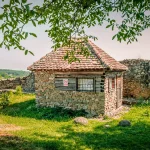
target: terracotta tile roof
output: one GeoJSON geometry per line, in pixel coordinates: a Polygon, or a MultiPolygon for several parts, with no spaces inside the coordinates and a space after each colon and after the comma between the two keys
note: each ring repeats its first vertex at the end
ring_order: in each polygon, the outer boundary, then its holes
{"type": "Polygon", "coordinates": [[[100,48],[90,41],[88,43],[89,45],[93,50],[95,52],[97,56],[106,66],[112,70],[128,70],[128,67],[127,67],[119,62],[117,61],[113,58],[100,48]]]}
{"type": "Polygon", "coordinates": [[[53,51],[49,53],[38,61],[34,63],[32,63],[34,64],[30,66],[29,65],[28,70],[34,71],[32,70],[41,70],[60,71],[87,71],[91,70],[93,71],[107,69],[120,71],[127,70],[127,67],[124,65],[118,62],[113,58],[111,57],[101,49],[95,45],[95,44],[90,41],[88,41],[87,45],[92,55],[87,58],[86,58],[82,55],[77,55],[77,59],[78,57],[80,60],[80,62],[77,61],[70,64],[69,64],[67,60],[66,62],[63,58],[67,51],[67,50],[71,50],[70,48],[66,47],[59,48],[57,51],[53,51]]]}

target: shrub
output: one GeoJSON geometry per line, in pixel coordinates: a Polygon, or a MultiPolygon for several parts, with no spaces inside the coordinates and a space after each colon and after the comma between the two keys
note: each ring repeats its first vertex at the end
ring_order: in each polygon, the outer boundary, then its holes
{"type": "Polygon", "coordinates": [[[39,113],[41,116],[41,118],[48,119],[56,119],[67,118],[71,118],[79,116],[85,116],[88,114],[84,111],[86,110],[73,110],[68,108],[68,109],[63,108],[63,107],[56,106],[53,108],[48,108],[50,107],[46,108],[47,107],[40,109],[38,110],[40,110],[39,113]]]}
{"type": "Polygon", "coordinates": [[[3,108],[7,107],[10,103],[9,97],[8,93],[4,93],[1,95],[0,102],[0,106],[3,108]]]}
{"type": "Polygon", "coordinates": [[[145,112],[144,110],[143,116],[145,116],[149,117],[150,115],[150,113],[147,109],[145,112]]]}
{"type": "Polygon", "coordinates": [[[133,81],[127,80],[126,81],[124,84],[124,97],[133,97],[137,99],[139,99],[139,97],[143,97],[143,99],[149,99],[150,97],[150,88],[147,87],[137,81],[133,81]]]}
{"type": "Polygon", "coordinates": [[[22,95],[23,94],[22,89],[22,87],[20,86],[18,86],[17,85],[15,94],[18,95],[22,95]]]}
{"type": "Polygon", "coordinates": [[[12,91],[8,91],[8,94],[9,98],[12,98],[14,94],[13,93],[12,91]]]}
{"type": "Polygon", "coordinates": [[[106,115],[104,115],[103,118],[105,120],[109,119],[110,118],[106,115]]]}

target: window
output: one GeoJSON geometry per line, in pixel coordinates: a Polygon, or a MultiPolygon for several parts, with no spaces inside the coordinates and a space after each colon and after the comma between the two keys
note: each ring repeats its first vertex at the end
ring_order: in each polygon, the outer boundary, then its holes
{"type": "Polygon", "coordinates": [[[55,88],[62,91],[77,91],[94,92],[104,92],[104,86],[105,78],[104,76],[92,77],[78,77],[80,78],[76,77],[57,77],[59,76],[55,77],[55,88]]]}
{"type": "Polygon", "coordinates": [[[115,78],[112,78],[112,88],[115,89],[115,78]]]}
{"type": "Polygon", "coordinates": [[[76,79],[78,80],[77,89],[79,91],[94,91],[94,79],[76,79]]]}
{"type": "Polygon", "coordinates": [[[113,89],[115,89],[115,78],[109,78],[108,81],[108,92],[109,92],[113,89]]]}
{"type": "Polygon", "coordinates": [[[111,78],[107,81],[109,81],[108,83],[108,87],[109,93],[111,91],[112,87],[112,78],[111,78]]]}

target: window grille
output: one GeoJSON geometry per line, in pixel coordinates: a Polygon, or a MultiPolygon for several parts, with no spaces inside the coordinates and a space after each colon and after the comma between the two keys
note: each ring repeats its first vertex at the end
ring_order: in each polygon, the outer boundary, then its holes
{"type": "Polygon", "coordinates": [[[105,78],[104,76],[100,76],[98,77],[85,78],[83,77],[79,78],[75,77],[77,78],[69,77],[71,78],[64,77],[66,78],[59,77],[55,78],[55,87],[60,90],[65,91],[77,91],[98,92],[104,92],[104,86],[105,78]]]}
{"type": "Polygon", "coordinates": [[[78,79],[78,83],[77,86],[78,84],[77,89],[79,91],[94,91],[94,79],[78,79]]]}

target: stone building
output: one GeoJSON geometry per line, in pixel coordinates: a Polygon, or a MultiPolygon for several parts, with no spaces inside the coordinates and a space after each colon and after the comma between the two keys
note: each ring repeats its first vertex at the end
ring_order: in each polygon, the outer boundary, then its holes
{"type": "Polygon", "coordinates": [[[34,73],[35,77],[35,84],[36,102],[37,106],[55,107],[57,106],[71,109],[75,110],[79,110],[84,109],[88,114],[88,116],[97,116],[101,114],[111,116],[118,110],[118,108],[122,106],[123,78],[123,72],[127,70],[127,67],[117,61],[93,43],[89,41],[85,44],[91,54],[88,58],[83,57],[83,55],[78,54],[77,56],[80,60],[80,62],[77,61],[70,64],[66,61],[63,58],[67,51],[72,49],[69,47],[64,47],[60,48],[56,51],[51,52],[29,67],[27,68],[34,73]]]}

